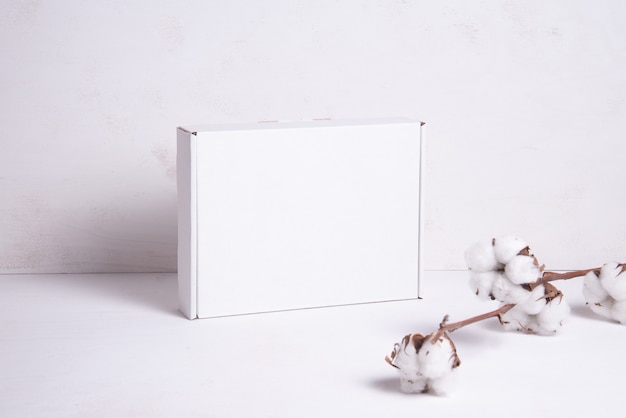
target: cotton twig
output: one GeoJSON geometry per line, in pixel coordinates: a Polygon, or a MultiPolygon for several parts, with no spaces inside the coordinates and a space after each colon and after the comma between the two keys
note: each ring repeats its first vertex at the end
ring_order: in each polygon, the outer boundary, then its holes
{"type": "MultiPolygon", "coordinates": [[[[434,335],[431,341],[434,344],[445,332],[453,332],[458,329],[477,322],[494,317],[501,317],[517,304],[507,304],[496,310],[457,322],[453,323],[448,323],[448,315],[445,316],[440,324],[439,329],[434,335]]],[[[549,282],[560,280],[567,280],[578,277],[584,276],[590,272],[599,274],[601,267],[596,268],[560,273],[549,271],[544,272],[541,278],[534,282],[527,285],[530,291],[541,285],[545,285],[549,282]]],[[[618,265],[623,269],[626,268],[626,263],[618,265]]]]}
{"type": "Polygon", "coordinates": [[[461,364],[449,333],[471,324],[496,317],[505,328],[540,335],[555,335],[562,327],[570,312],[570,308],[562,292],[549,282],[584,277],[583,295],[587,304],[593,312],[626,325],[626,263],[606,263],[601,267],[560,273],[545,270],[545,265],[541,265],[524,240],[510,236],[476,242],[466,250],[465,256],[470,274],[470,285],[475,294],[483,300],[498,300],[502,305],[498,309],[457,322],[449,323],[449,316],[445,315],[436,331],[429,335],[411,334],[405,336],[400,344],[395,344],[391,355],[385,360],[401,374],[401,388],[404,392],[419,393],[429,391],[443,394],[447,377],[461,364]]]}
{"type": "Polygon", "coordinates": [[[474,323],[494,317],[500,318],[507,312],[513,308],[516,304],[507,304],[493,311],[483,314],[466,319],[458,322],[447,324],[447,314],[442,322],[438,331],[436,332],[431,340],[432,344],[436,343],[443,334],[447,332],[453,332],[458,329],[474,323]]]}
{"type": "MultiPolygon", "coordinates": [[[[584,276],[593,271],[597,275],[600,273],[601,267],[596,268],[573,271],[564,273],[560,273],[549,271],[544,272],[541,278],[534,282],[528,285],[531,291],[537,287],[543,284],[554,281],[561,280],[568,280],[573,278],[580,277],[584,276]]],[[[618,264],[623,270],[626,266],[626,264],[618,264]]]]}

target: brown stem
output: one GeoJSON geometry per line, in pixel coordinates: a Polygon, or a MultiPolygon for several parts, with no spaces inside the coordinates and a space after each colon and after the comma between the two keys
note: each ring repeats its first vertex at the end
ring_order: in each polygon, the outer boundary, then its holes
{"type": "MultiPolygon", "coordinates": [[[[516,304],[507,304],[493,311],[457,322],[448,324],[448,316],[446,315],[441,323],[438,330],[431,339],[431,343],[435,344],[444,333],[449,332],[453,332],[458,329],[471,324],[493,317],[500,317],[513,308],[516,304]]],[[[590,272],[600,273],[601,267],[589,269],[574,271],[563,273],[559,273],[548,271],[544,272],[542,276],[535,282],[528,284],[530,291],[543,284],[558,280],[566,280],[578,277],[584,276],[590,272]]],[[[626,263],[619,264],[622,270],[626,269],[626,263]]]]}
{"type": "MultiPolygon", "coordinates": [[[[531,291],[540,285],[548,282],[560,280],[567,280],[578,277],[584,276],[590,272],[595,272],[593,273],[599,274],[601,267],[589,269],[573,271],[564,273],[559,273],[548,271],[544,272],[543,276],[535,282],[529,284],[530,289],[531,291]]],[[[619,264],[623,271],[626,266],[626,264],[619,264]]]]}
{"type": "Polygon", "coordinates": [[[449,332],[453,332],[458,329],[471,324],[487,319],[494,317],[499,317],[507,312],[515,306],[515,304],[507,304],[493,311],[470,318],[458,322],[447,324],[446,317],[440,325],[439,330],[435,333],[431,339],[431,343],[435,344],[444,333],[449,332]]]}

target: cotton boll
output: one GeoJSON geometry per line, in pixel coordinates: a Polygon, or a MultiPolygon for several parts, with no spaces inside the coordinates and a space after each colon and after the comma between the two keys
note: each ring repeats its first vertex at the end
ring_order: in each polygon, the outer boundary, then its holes
{"type": "Polygon", "coordinates": [[[618,277],[622,270],[621,266],[617,263],[613,262],[610,262],[603,265],[600,271],[599,279],[603,286],[608,292],[607,286],[611,287],[613,283],[618,277]]]}
{"type": "Polygon", "coordinates": [[[492,295],[498,300],[506,304],[516,304],[525,301],[528,297],[530,292],[521,286],[513,283],[504,275],[500,274],[495,279],[492,286],[492,295]]]}
{"type": "Polygon", "coordinates": [[[521,250],[528,247],[528,244],[523,240],[517,237],[509,236],[505,236],[494,239],[494,250],[497,261],[503,264],[507,264],[514,256],[518,255],[521,250]]]}
{"type": "Polygon", "coordinates": [[[619,301],[626,300],[626,274],[622,272],[611,284],[608,288],[605,284],[605,288],[611,296],[615,299],[619,301]]]}
{"type": "Polygon", "coordinates": [[[512,257],[505,267],[505,272],[510,281],[516,284],[532,283],[538,279],[541,273],[534,257],[522,255],[518,255],[513,257],[512,257]]]}
{"type": "Polygon", "coordinates": [[[449,373],[454,368],[458,366],[458,358],[456,354],[456,350],[450,339],[444,334],[433,344],[431,340],[433,335],[428,336],[425,340],[418,352],[418,362],[420,366],[421,375],[431,379],[439,378],[449,373]]]}
{"type": "Polygon", "coordinates": [[[501,323],[505,330],[510,331],[525,331],[530,321],[530,315],[525,312],[519,306],[515,306],[503,315],[501,323]]]}
{"type": "Polygon", "coordinates": [[[609,280],[615,278],[621,273],[622,269],[618,263],[614,262],[610,262],[603,265],[600,271],[600,275],[599,277],[601,281],[609,280]]]}
{"type": "Polygon", "coordinates": [[[386,357],[386,361],[399,372],[401,381],[401,390],[410,393],[432,391],[438,394],[444,393],[451,380],[450,375],[460,364],[454,345],[447,334],[443,334],[434,345],[431,341],[432,334],[425,337],[420,334],[411,334],[404,337],[400,344],[395,344],[391,356],[386,357]]]}
{"type": "Polygon", "coordinates": [[[559,291],[553,286],[547,284],[544,286],[537,286],[532,292],[528,292],[529,296],[526,301],[519,303],[503,315],[501,319],[506,330],[513,330],[544,335],[553,335],[560,330],[568,317],[570,312],[570,308],[567,302],[559,291]]]}
{"type": "Polygon", "coordinates": [[[502,266],[496,259],[493,246],[491,241],[481,241],[473,244],[466,250],[465,257],[469,270],[476,272],[486,272],[500,269],[502,266]]]}
{"type": "Polygon", "coordinates": [[[516,308],[520,309],[527,314],[532,315],[536,315],[543,310],[546,304],[545,293],[545,286],[538,286],[530,292],[529,291],[527,299],[517,304],[516,308]]]}
{"type": "Polygon", "coordinates": [[[482,300],[491,300],[493,297],[491,293],[492,291],[492,285],[495,280],[501,273],[494,271],[490,271],[486,272],[471,272],[470,277],[470,287],[473,292],[482,300]]]}
{"type": "Polygon", "coordinates": [[[530,316],[525,328],[518,331],[522,331],[528,334],[537,334],[541,335],[541,332],[536,332],[541,328],[537,321],[537,316],[535,315],[531,315],[533,316],[530,316]]]}
{"type": "Polygon", "coordinates": [[[615,300],[611,296],[607,296],[607,297],[600,301],[601,302],[589,303],[588,305],[593,312],[605,318],[612,319],[612,313],[611,313],[615,300]]]}
{"type": "Polygon", "coordinates": [[[626,300],[626,273],[622,273],[622,267],[616,263],[607,263],[601,268],[600,277],[600,281],[605,290],[616,300],[626,300]]]}
{"type": "Polygon", "coordinates": [[[417,349],[414,343],[423,341],[424,337],[420,334],[410,334],[405,336],[400,344],[396,343],[390,357],[385,358],[387,362],[397,370],[400,375],[401,385],[401,390],[406,393],[421,392],[425,390],[426,386],[426,380],[420,373],[417,358],[417,349]]]}
{"type": "Polygon", "coordinates": [[[590,304],[594,304],[600,302],[608,296],[608,292],[604,288],[595,272],[590,272],[584,276],[583,289],[583,295],[586,302],[590,304]]]}
{"type": "Polygon", "coordinates": [[[534,317],[537,327],[531,330],[534,332],[541,335],[554,335],[560,331],[567,320],[571,311],[570,307],[565,298],[561,296],[553,299],[547,303],[542,311],[534,317]]]}
{"type": "Polygon", "coordinates": [[[622,301],[616,301],[613,305],[611,311],[611,317],[615,320],[622,324],[626,324],[626,300],[622,301]]]}
{"type": "Polygon", "coordinates": [[[434,379],[430,379],[428,382],[428,386],[431,391],[437,395],[444,396],[453,390],[456,385],[457,381],[456,377],[458,373],[455,368],[451,373],[448,373],[438,378],[434,379]]]}
{"type": "Polygon", "coordinates": [[[427,378],[427,385],[428,389],[436,394],[441,395],[447,393],[454,381],[452,377],[454,371],[460,364],[460,360],[456,352],[456,349],[452,341],[447,334],[443,334],[433,345],[432,340],[433,335],[428,336],[425,340],[418,353],[418,361],[422,375],[427,378]]]}
{"type": "Polygon", "coordinates": [[[421,344],[424,338],[421,334],[410,334],[405,336],[399,344],[398,343],[394,344],[394,349],[390,357],[386,357],[387,362],[399,370],[406,374],[417,374],[419,370],[419,365],[417,359],[417,350],[415,343],[421,344]]]}

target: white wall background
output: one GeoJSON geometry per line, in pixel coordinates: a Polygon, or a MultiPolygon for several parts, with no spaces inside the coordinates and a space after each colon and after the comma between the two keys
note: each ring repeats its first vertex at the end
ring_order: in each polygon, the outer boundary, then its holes
{"type": "Polygon", "coordinates": [[[176,271],[175,126],[191,123],[238,122],[279,119],[415,116],[427,121],[427,158],[425,260],[426,269],[462,269],[464,248],[473,240],[514,232],[530,241],[539,258],[554,270],[593,267],[611,259],[626,259],[625,189],[626,43],[626,3],[620,0],[505,1],[501,0],[395,1],[315,0],[77,1],[1,0],[0,5],[0,267],[2,273],[57,272],[176,271]]]}

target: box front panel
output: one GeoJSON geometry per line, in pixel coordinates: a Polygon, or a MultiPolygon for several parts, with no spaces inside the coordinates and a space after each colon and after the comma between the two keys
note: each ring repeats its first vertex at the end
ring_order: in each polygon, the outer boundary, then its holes
{"type": "Polygon", "coordinates": [[[197,268],[198,316],[204,317],[411,298],[417,297],[419,226],[419,123],[380,125],[234,131],[199,134],[197,142],[197,268]]]}

